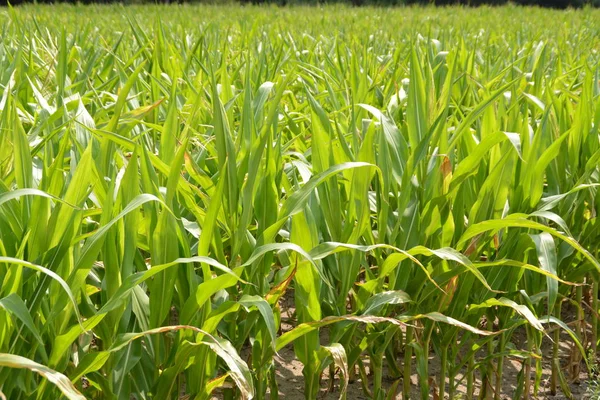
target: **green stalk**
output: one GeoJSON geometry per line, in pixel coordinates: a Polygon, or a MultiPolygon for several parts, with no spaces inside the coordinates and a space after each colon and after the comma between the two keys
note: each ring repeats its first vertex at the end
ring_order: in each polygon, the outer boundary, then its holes
{"type": "MultiPolygon", "coordinates": [[[[493,341],[489,340],[487,344],[487,351],[490,358],[486,369],[485,378],[482,383],[482,389],[485,393],[485,399],[489,400],[492,399],[492,378],[495,374],[494,371],[493,358],[491,357],[494,353],[493,341]]],[[[491,332],[493,329],[493,316],[491,313],[487,313],[487,330],[491,332]]]]}
{"type": "Polygon", "coordinates": [[[382,387],[383,371],[383,352],[378,352],[371,356],[372,369],[373,377],[373,399],[380,399],[383,395],[382,387]]]}
{"type": "Polygon", "coordinates": [[[430,343],[431,335],[435,326],[435,323],[430,323],[425,333],[425,339],[423,343],[423,366],[425,379],[421,381],[420,385],[422,385],[421,390],[423,400],[427,400],[429,396],[430,392],[429,383],[429,357],[430,343]]]}
{"type": "MultiPolygon", "coordinates": [[[[578,309],[577,315],[577,319],[576,332],[578,336],[581,340],[583,345],[586,345],[584,338],[585,336],[585,317],[583,313],[583,286],[577,286],[576,291],[576,304],[581,305],[578,309]]],[[[573,356],[574,360],[572,368],[572,381],[577,384],[581,383],[580,382],[580,373],[581,355],[579,351],[573,345],[573,356]]]]}
{"type": "Polygon", "coordinates": [[[471,400],[473,399],[474,389],[474,375],[475,361],[475,357],[473,353],[469,358],[467,376],[467,383],[466,396],[467,400],[471,400]]]}
{"type": "MultiPolygon", "coordinates": [[[[557,328],[555,328],[553,334],[552,362],[551,367],[551,371],[550,392],[553,396],[557,394],[557,389],[559,382],[560,365],[559,356],[560,330],[557,328]]],[[[559,319],[561,315],[561,304],[560,300],[556,305],[554,311],[554,316],[559,319]]]]}
{"type": "MultiPolygon", "coordinates": [[[[449,375],[449,379],[448,398],[451,399],[455,397],[455,393],[456,389],[455,387],[456,381],[456,373],[457,369],[452,365],[449,369],[450,374],[449,375]]],[[[456,356],[457,352],[452,347],[456,348],[458,347],[455,335],[453,336],[451,342],[446,346],[451,349],[450,352],[452,360],[456,360],[456,356]]]]}
{"type": "Polygon", "coordinates": [[[267,389],[267,378],[264,374],[264,372],[263,368],[259,367],[258,369],[257,367],[256,380],[256,399],[259,400],[264,400],[267,389]]]}
{"type": "Polygon", "coordinates": [[[279,398],[279,390],[276,377],[276,370],[274,365],[272,365],[269,371],[269,386],[270,390],[269,399],[272,400],[278,400],[279,398]]]}
{"type": "Polygon", "coordinates": [[[598,280],[594,277],[592,277],[593,281],[592,288],[592,304],[593,312],[591,318],[591,332],[592,336],[591,340],[592,358],[592,365],[595,365],[597,357],[598,331],[598,320],[597,315],[599,311],[598,297],[599,293],[599,285],[598,280]]]}
{"type": "MultiPolygon", "coordinates": [[[[445,396],[446,384],[447,366],[448,346],[443,346],[441,350],[441,354],[439,380],[439,398],[444,400],[445,396]]],[[[453,385],[453,381],[454,380],[450,379],[450,387],[454,386],[453,385]]]]}
{"type": "Polygon", "coordinates": [[[456,375],[453,368],[450,370],[449,383],[448,394],[448,398],[454,398],[455,396],[456,388],[455,390],[456,380],[456,375]]]}
{"type": "MultiPolygon", "coordinates": [[[[531,357],[528,357],[525,361],[525,370],[524,387],[524,391],[523,398],[526,400],[530,398],[531,392],[531,357]]],[[[528,351],[531,353],[533,350],[533,343],[532,345],[533,340],[531,332],[529,326],[526,326],[527,342],[528,351]]]]}
{"type": "Polygon", "coordinates": [[[412,352],[412,347],[408,345],[412,342],[413,338],[413,329],[411,326],[407,326],[406,331],[404,345],[405,352],[404,357],[403,380],[403,399],[410,399],[411,391],[411,384],[410,380],[411,374],[412,352]]]}
{"type": "MultiPolygon", "coordinates": [[[[504,356],[499,356],[496,369],[496,380],[494,400],[500,400],[502,391],[503,375],[503,368],[504,356]]],[[[506,333],[501,333],[500,336],[499,352],[503,352],[506,345],[506,333]]]]}

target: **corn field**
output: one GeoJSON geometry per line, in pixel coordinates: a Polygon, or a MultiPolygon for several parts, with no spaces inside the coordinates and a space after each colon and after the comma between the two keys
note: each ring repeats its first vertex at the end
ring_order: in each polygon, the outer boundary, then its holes
{"type": "Polygon", "coordinates": [[[289,399],[279,376],[283,351],[293,348],[293,359],[301,364],[302,398],[352,398],[347,388],[357,384],[365,399],[528,399],[555,393],[570,399],[575,382],[595,379],[599,313],[600,95],[600,11],[555,11],[511,6],[495,8],[399,8],[187,6],[30,6],[0,9],[0,399],[289,399]],[[518,366],[516,375],[505,374],[509,364],[518,366]]]}

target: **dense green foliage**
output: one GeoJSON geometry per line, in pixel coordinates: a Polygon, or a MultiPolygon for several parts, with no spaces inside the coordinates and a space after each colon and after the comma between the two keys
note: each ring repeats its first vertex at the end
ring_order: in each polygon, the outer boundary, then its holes
{"type": "Polygon", "coordinates": [[[0,392],[8,399],[82,398],[97,399],[169,399],[186,392],[196,399],[208,399],[214,389],[224,398],[277,397],[275,352],[290,344],[304,366],[305,398],[315,399],[327,367],[343,389],[350,376],[361,378],[369,398],[383,399],[414,390],[406,377],[418,373],[420,397],[455,395],[458,383],[465,384],[467,399],[481,388],[483,398],[500,398],[506,358],[521,360],[521,373],[509,397],[540,392],[542,360],[553,360],[551,391],[569,392],[568,379],[594,363],[597,341],[598,283],[600,120],[600,13],[590,10],[565,12],[513,8],[446,9],[252,8],[220,7],[59,7],[22,7],[0,14],[0,392]],[[281,329],[281,300],[295,304],[291,328],[281,329]],[[559,358],[558,339],[566,336],[575,356],[569,360],[559,358]],[[563,324],[562,305],[567,303],[579,317],[574,324],[563,324]],[[427,367],[430,355],[441,362],[435,376],[427,367]],[[384,371],[395,383],[384,384],[384,371]]]}
{"type": "Polygon", "coordinates": [[[185,3],[192,4],[196,4],[201,3],[215,5],[252,4],[274,4],[279,6],[294,5],[320,5],[349,4],[355,6],[393,6],[414,5],[418,4],[423,5],[457,5],[470,6],[474,7],[484,5],[502,5],[513,4],[554,8],[562,9],[569,8],[577,8],[587,6],[596,7],[600,6],[600,0],[0,0],[0,5],[19,5],[25,3],[47,4],[51,3],[94,4],[102,4],[117,3],[126,5],[139,4],[147,4],[174,3],[181,4],[185,3]]]}

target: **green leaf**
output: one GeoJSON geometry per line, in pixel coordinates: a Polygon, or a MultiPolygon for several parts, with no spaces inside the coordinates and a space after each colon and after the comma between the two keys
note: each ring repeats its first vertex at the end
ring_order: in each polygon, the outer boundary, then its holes
{"type": "Polygon", "coordinates": [[[73,294],[70,288],[64,280],[58,275],[54,272],[44,267],[22,260],[11,257],[0,256],[0,263],[6,263],[19,265],[25,267],[44,274],[48,276],[57,282],[63,289],[66,293],[69,300],[74,307],[75,312],[80,325],[82,320],[78,310],[77,303],[73,294]]]}
{"type": "Polygon", "coordinates": [[[30,370],[40,375],[45,378],[53,384],[70,400],[85,400],[85,397],[76,389],[68,378],[62,374],[51,369],[43,365],[37,363],[27,358],[16,355],[0,353],[0,366],[9,368],[26,369],[30,370]]]}
{"type": "MultiPolygon", "coordinates": [[[[557,275],[557,258],[556,249],[553,236],[546,232],[534,235],[530,235],[535,245],[537,252],[539,263],[542,269],[554,275],[557,275]]],[[[550,277],[546,278],[548,290],[548,314],[552,314],[554,308],[558,297],[558,282],[550,277]]]]}
{"type": "Polygon", "coordinates": [[[271,338],[273,348],[275,348],[275,343],[277,336],[277,330],[275,322],[275,318],[271,307],[267,301],[263,298],[259,296],[244,295],[238,302],[247,309],[251,308],[256,307],[262,316],[265,323],[268,331],[271,338]]]}
{"type": "Polygon", "coordinates": [[[600,272],[600,263],[585,249],[574,239],[565,235],[554,229],[545,225],[526,219],[519,215],[513,215],[506,218],[484,221],[473,225],[468,228],[458,242],[458,246],[463,245],[472,238],[487,231],[497,231],[506,228],[524,228],[533,229],[549,233],[553,236],[560,238],[588,259],[595,268],[600,272]]]}
{"type": "Polygon", "coordinates": [[[372,313],[382,306],[390,304],[397,304],[408,303],[412,301],[407,293],[403,291],[399,290],[397,291],[388,291],[376,294],[368,299],[365,305],[364,311],[361,313],[364,315],[372,315],[372,313]]]}
{"type": "Polygon", "coordinates": [[[36,327],[27,307],[21,298],[15,293],[11,293],[11,294],[1,299],[0,300],[0,306],[12,314],[17,318],[28,328],[40,345],[44,345],[43,339],[42,339],[40,334],[36,327]]]}

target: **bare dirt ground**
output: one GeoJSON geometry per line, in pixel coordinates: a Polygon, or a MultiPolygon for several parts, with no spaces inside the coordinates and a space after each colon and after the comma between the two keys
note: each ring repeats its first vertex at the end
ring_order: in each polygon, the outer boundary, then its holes
{"type": "MultiPolygon", "coordinates": [[[[292,348],[286,348],[280,352],[281,359],[277,360],[277,373],[280,398],[292,400],[304,400],[303,386],[302,365],[295,357],[292,348]]],[[[521,368],[521,362],[505,360],[503,392],[500,399],[512,399],[518,374],[521,368]]],[[[560,400],[568,398],[559,393],[555,396],[550,396],[549,383],[551,372],[549,363],[544,363],[542,379],[542,386],[537,394],[531,393],[531,398],[560,400]]],[[[592,397],[587,388],[587,374],[582,372],[580,384],[571,383],[570,388],[574,399],[597,399],[600,397],[592,397]]],[[[360,379],[349,384],[347,392],[347,399],[366,400],[370,398],[364,393],[360,379]]],[[[339,382],[336,377],[335,390],[330,392],[326,389],[328,377],[327,371],[323,379],[321,398],[331,400],[339,398],[339,382]]],[[[414,394],[410,398],[420,399],[417,374],[410,376],[414,394]]],[[[433,376],[439,370],[439,365],[436,365],[436,360],[433,356],[430,360],[430,370],[433,376]]],[[[464,395],[467,388],[463,385],[459,385],[457,392],[458,396],[464,395]]],[[[476,385],[475,396],[479,395],[479,387],[476,385]]],[[[395,399],[402,399],[401,395],[397,394],[395,399]]],[[[387,381],[388,386],[392,383],[391,379],[387,381]]],[[[430,397],[433,398],[433,392],[430,397]]]]}
{"type": "MultiPolygon", "coordinates": [[[[291,345],[279,351],[279,357],[276,357],[277,378],[280,398],[288,400],[304,400],[304,381],[302,373],[302,365],[295,356],[291,345]]],[[[513,399],[519,374],[522,368],[522,361],[505,357],[501,398],[503,400],[513,399]]],[[[543,358],[542,363],[542,377],[539,391],[530,393],[530,399],[545,399],[560,400],[568,398],[558,388],[558,394],[553,397],[550,393],[551,359],[543,358]]],[[[586,399],[595,400],[600,399],[600,394],[592,394],[592,392],[600,393],[600,390],[591,390],[588,386],[588,376],[585,364],[581,363],[581,372],[578,383],[570,381],[569,386],[574,399],[586,399]]],[[[320,398],[328,400],[337,399],[340,395],[339,378],[336,374],[334,390],[329,390],[329,374],[326,369],[322,379],[320,398]]],[[[570,378],[567,369],[574,347],[566,334],[559,344],[561,364],[566,377],[570,378]]],[[[347,399],[352,400],[370,399],[364,392],[362,382],[358,379],[350,382],[347,391],[347,399]]],[[[283,300],[282,309],[284,319],[293,317],[293,303],[289,298],[283,300]]],[[[413,390],[411,398],[416,399],[420,398],[418,383],[418,377],[414,368],[415,373],[410,377],[413,390]]],[[[436,376],[439,371],[439,358],[432,356],[429,361],[429,368],[431,376],[436,376]]],[[[517,334],[513,335],[513,341],[516,347],[523,348],[526,343],[526,336],[517,334]]],[[[455,399],[464,399],[466,388],[464,380],[458,387],[455,399]]],[[[545,343],[543,354],[550,354],[552,344],[546,339],[545,343]]],[[[390,387],[393,381],[390,377],[386,379],[384,371],[384,386],[390,387]]],[[[476,381],[474,397],[478,397],[481,381],[476,381]]],[[[289,330],[293,326],[282,323],[283,330],[289,330]]],[[[437,397],[432,390],[430,398],[436,399],[437,397]]],[[[567,321],[575,319],[570,317],[566,309],[567,321]]],[[[327,344],[327,338],[323,337],[322,344],[327,344]]],[[[401,395],[397,393],[395,399],[402,399],[401,395]]],[[[370,371],[367,364],[366,371],[370,371]]],[[[322,335],[326,337],[326,332],[322,335]]]]}

